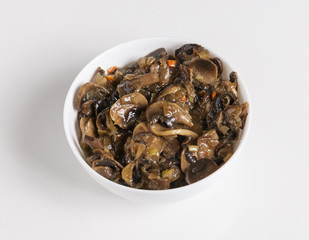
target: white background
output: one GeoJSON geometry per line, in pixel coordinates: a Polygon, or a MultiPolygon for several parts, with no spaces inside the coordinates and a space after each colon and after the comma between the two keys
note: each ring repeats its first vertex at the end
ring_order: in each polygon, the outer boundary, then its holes
{"type": "Polygon", "coordinates": [[[309,4],[305,1],[198,1],[134,1],[60,1],[0,1],[0,102],[1,106],[0,129],[0,239],[190,239],[309,239],[309,148],[308,144],[309,126],[309,80],[308,76],[309,58],[309,4]],[[195,198],[170,205],[158,206],[128,202],[106,191],[90,178],[75,159],[65,139],[62,122],[63,103],[69,86],[82,67],[95,56],[111,47],[129,40],[149,36],[171,36],[191,39],[221,53],[243,76],[251,96],[251,105],[254,115],[248,140],[238,159],[234,159],[233,165],[214,186],[195,198]]]}

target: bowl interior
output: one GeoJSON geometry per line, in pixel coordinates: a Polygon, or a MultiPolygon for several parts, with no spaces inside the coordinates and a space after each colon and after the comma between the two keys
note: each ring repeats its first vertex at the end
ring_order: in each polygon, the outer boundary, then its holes
{"type": "MultiPolygon", "coordinates": [[[[77,110],[74,109],[73,104],[74,97],[80,86],[89,81],[97,67],[105,69],[115,65],[121,67],[141,57],[158,48],[163,47],[166,49],[169,54],[174,54],[175,50],[181,46],[190,42],[191,41],[173,38],[148,38],[146,39],[141,39],[125,43],[115,47],[99,55],[86,65],[77,76],[73,82],[68,92],[65,103],[64,110],[64,127],[67,139],[73,152],[79,161],[89,174],[93,176],[97,181],[111,191],[123,197],[130,192],[147,192],[151,194],[162,194],[162,192],[182,191],[182,189],[195,188],[207,181],[210,181],[213,175],[217,175],[226,164],[221,167],[215,172],[206,178],[196,183],[184,187],[160,191],[142,190],[126,187],[115,183],[98,174],[88,166],[84,159],[84,154],[79,144],[79,139],[80,135],[77,120],[77,110]]],[[[250,119],[251,105],[250,108],[245,127],[240,137],[237,148],[233,155],[227,163],[228,163],[236,156],[239,151],[241,146],[247,135],[250,119]]],[[[220,58],[224,65],[223,78],[228,79],[229,74],[233,69],[225,60],[222,56],[219,56],[210,49],[204,43],[199,43],[210,51],[211,55],[220,58]]],[[[249,102],[249,98],[247,90],[241,78],[238,73],[239,81],[239,97],[241,102],[245,101],[249,102]]],[[[126,197],[135,201],[132,197],[126,197]]]]}

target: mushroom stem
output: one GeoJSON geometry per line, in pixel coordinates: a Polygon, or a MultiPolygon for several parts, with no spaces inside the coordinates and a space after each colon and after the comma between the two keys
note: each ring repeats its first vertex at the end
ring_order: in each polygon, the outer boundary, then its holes
{"type": "Polygon", "coordinates": [[[199,135],[190,130],[184,129],[171,129],[163,127],[159,124],[155,123],[157,124],[149,125],[151,131],[158,136],[163,136],[176,137],[176,135],[189,136],[193,138],[197,138],[198,136],[199,135]]]}

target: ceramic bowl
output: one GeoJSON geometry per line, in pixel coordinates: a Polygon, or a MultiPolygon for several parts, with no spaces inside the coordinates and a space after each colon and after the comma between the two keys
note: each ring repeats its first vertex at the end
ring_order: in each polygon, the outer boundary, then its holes
{"type": "MultiPolygon", "coordinates": [[[[174,189],[164,190],[144,190],[136,189],[120,185],[109,180],[100,175],[95,171],[86,163],[84,154],[79,144],[79,137],[80,135],[77,122],[77,111],[73,106],[73,99],[80,86],[89,81],[95,71],[99,65],[102,69],[106,69],[112,66],[123,66],[141,57],[158,48],[163,47],[171,54],[178,48],[185,44],[190,43],[188,40],[166,37],[152,38],[139,39],[121,44],[104,52],[89,62],[80,72],[74,80],[67,94],[64,106],[63,120],[65,133],[69,144],[77,160],[89,175],[94,179],[102,186],[111,192],[123,198],[138,202],[151,202],[160,203],[178,201],[194,196],[206,190],[218,177],[224,177],[224,173],[233,163],[236,159],[246,140],[251,120],[251,104],[245,126],[241,134],[239,142],[235,152],[229,161],[209,176],[193,184],[174,189]]],[[[239,92],[239,96],[241,103],[245,101],[250,102],[248,92],[245,86],[244,81],[238,71],[231,66],[222,55],[218,55],[203,42],[197,43],[208,49],[212,55],[220,58],[224,65],[223,77],[227,77],[232,70],[238,72],[239,92]]]]}

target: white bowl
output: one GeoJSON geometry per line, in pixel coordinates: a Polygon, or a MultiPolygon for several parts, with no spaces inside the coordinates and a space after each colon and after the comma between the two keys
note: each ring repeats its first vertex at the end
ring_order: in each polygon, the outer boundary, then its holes
{"type": "MultiPolygon", "coordinates": [[[[227,167],[232,164],[242,148],[247,137],[251,119],[251,104],[244,129],[241,134],[239,143],[237,148],[233,155],[226,164],[221,167],[211,175],[193,184],[178,188],[166,190],[144,190],[136,189],[120,185],[109,180],[100,175],[89,166],[85,161],[84,154],[79,144],[79,133],[77,121],[77,111],[73,107],[73,100],[76,93],[80,86],[89,81],[94,72],[99,66],[104,70],[112,66],[123,66],[141,57],[158,48],[163,47],[172,55],[176,49],[185,44],[190,43],[186,40],[167,37],[161,37],[159,38],[151,38],[139,39],[121,44],[104,52],[92,60],[82,69],[73,82],[67,94],[64,106],[64,115],[63,117],[65,133],[70,146],[77,159],[82,166],[98,183],[111,192],[123,198],[138,202],[153,202],[157,203],[179,201],[196,195],[207,189],[213,182],[218,177],[222,175],[227,167]]],[[[241,77],[235,68],[234,70],[231,66],[223,57],[218,55],[214,52],[204,43],[198,43],[208,49],[212,55],[220,58],[224,65],[224,69],[223,76],[227,78],[231,71],[236,71],[238,74],[240,101],[242,102],[246,101],[250,103],[248,92],[241,77]]]]}

